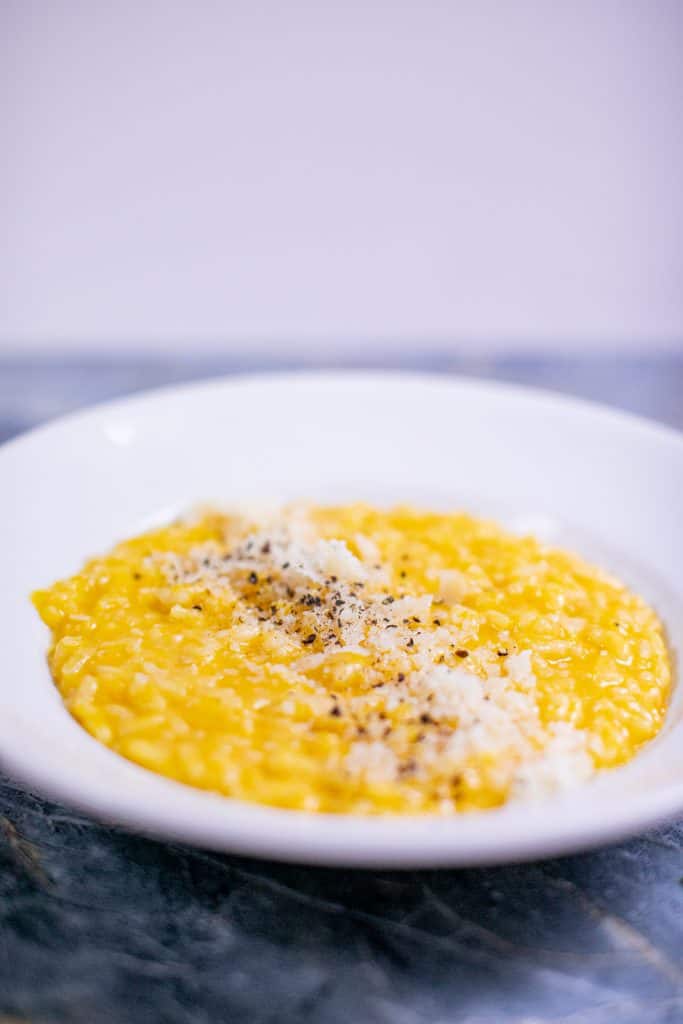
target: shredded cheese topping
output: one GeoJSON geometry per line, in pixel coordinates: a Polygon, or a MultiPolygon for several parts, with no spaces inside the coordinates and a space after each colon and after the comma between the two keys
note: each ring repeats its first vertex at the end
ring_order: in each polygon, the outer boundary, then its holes
{"type": "MultiPolygon", "coordinates": [[[[194,548],[187,555],[165,554],[159,559],[170,584],[199,585],[217,595],[231,595],[249,604],[257,603],[246,625],[269,634],[283,653],[299,644],[308,651],[292,662],[292,669],[301,673],[348,654],[363,660],[368,692],[349,697],[334,695],[333,713],[365,723],[344,762],[348,773],[379,783],[392,783],[409,774],[419,778],[435,772],[451,774],[465,773],[474,756],[492,761],[491,775],[496,786],[520,798],[537,797],[585,781],[594,773],[585,733],[566,724],[543,726],[539,715],[531,651],[494,657],[488,649],[464,651],[462,629],[434,618],[434,595],[393,596],[375,544],[358,533],[354,539],[361,558],[354,555],[342,539],[321,540],[300,515],[273,528],[249,533],[235,546],[226,549],[213,543],[194,548]],[[409,722],[423,726],[419,744],[410,744],[409,757],[401,755],[407,745],[400,729],[389,728],[378,709],[392,712],[403,706],[408,710],[409,722]],[[467,667],[445,664],[466,653],[467,667]]],[[[455,604],[467,588],[457,570],[439,572],[439,605],[455,604]]],[[[301,697],[316,712],[330,694],[320,685],[301,697]]],[[[290,700],[281,706],[284,711],[295,708],[290,700]]]]}

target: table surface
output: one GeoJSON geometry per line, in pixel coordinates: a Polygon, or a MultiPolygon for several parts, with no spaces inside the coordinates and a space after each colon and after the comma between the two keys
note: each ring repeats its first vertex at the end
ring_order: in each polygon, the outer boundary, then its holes
{"type": "MultiPolygon", "coordinates": [[[[0,778],[0,1024],[67,1022],[77,1024],[270,1024],[304,1021],[310,1024],[615,1024],[672,1024],[683,1021],[683,823],[673,823],[620,845],[582,855],[517,866],[459,871],[346,871],[273,864],[153,841],[103,826],[0,778]]],[[[254,360],[100,362],[58,361],[32,366],[29,360],[0,361],[0,438],[4,439],[53,415],[139,388],[260,367],[254,360]]],[[[602,400],[683,428],[683,358],[547,361],[525,358],[474,362],[423,354],[401,367],[519,381],[602,400]]],[[[359,356],[353,365],[373,365],[359,356]]]]}

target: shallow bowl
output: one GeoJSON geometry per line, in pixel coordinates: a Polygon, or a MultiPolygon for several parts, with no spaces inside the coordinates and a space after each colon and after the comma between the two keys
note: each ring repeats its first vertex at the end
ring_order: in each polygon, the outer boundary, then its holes
{"type": "Polygon", "coordinates": [[[680,695],[676,687],[663,731],[628,765],[558,798],[448,819],[315,815],[247,804],[191,788],[156,775],[112,753],[86,733],[65,710],[46,667],[47,633],[29,602],[30,592],[78,569],[86,557],[106,550],[116,541],[164,521],[197,502],[308,498],[321,502],[363,500],[384,504],[405,502],[493,515],[512,527],[573,548],[617,574],[656,606],[665,623],[674,659],[683,639],[683,437],[663,427],[597,406],[551,394],[486,382],[400,374],[324,373],[233,378],[153,392],[89,410],[34,431],[0,449],[0,579],[0,609],[4,635],[4,670],[0,679],[0,762],[4,769],[46,795],[132,829],[223,850],[320,864],[396,866],[474,865],[554,855],[613,841],[683,812],[683,720],[680,695]]]}

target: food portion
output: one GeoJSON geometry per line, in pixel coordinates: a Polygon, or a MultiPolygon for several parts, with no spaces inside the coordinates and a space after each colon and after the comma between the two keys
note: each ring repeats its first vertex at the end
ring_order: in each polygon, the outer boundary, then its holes
{"type": "Polygon", "coordinates": [[[34,595],[35,606],[53,634],[48,663],[67,709],[93,736],[125,757],[172,779],[248,801],[317,812],[450,814],[547,796],[588,780],[597,770],[627,762],[663,723],[672,670],[656,613],[619,582],[572,555],[464,514],[439,514],[406,507],[383,510],[361,505],[326,507],[295,505],[274,510],[208,511],[117,545],[111,554],[90,561],[79,574],[34,595]]]}

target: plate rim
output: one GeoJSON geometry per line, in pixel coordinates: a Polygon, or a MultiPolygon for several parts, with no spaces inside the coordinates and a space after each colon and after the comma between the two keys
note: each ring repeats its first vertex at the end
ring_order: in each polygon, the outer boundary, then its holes
{"type": "Polygon", "coordinates": [[[596,400],[548,388],[483,376],[457,373],[396,369],[362,369],[346,368],[334,369],[303,368],[294,370],[238,371],[146,388],[96,402],[51,418],[27,429],[0,444],[0,460],[6,452],[57,428],[71,425],[153,400],[168,399],[196,390],[210,390],[254,384],[292,383],[301,379],[325,382],[351,378],[421,384],[442,387],[451,386],[505,392],[533,400],[547,400],[566,408],[577,407],[623,425],[642,429],[683,446],[683,430],[667,423],[596,400]]]}

